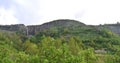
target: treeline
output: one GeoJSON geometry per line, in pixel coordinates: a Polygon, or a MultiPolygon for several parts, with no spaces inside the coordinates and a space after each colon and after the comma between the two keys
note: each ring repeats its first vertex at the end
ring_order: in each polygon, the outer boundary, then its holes
{"type": "Polygon", "coordinates": [[[120,63],[120,41],[119,36],[105,29],[98,32],[99,31],[93,28],[82,28],[71,31],[71,29],[64,28],[64,29],[53,28],[50,30],[46,30],[36,35],[29,38],[23,35],[14,33],[15,32],[0,31],[0,63],[120,63]],[[104,49],[105,53],[100,53],[102,52],[97,53],[94,51],[98,50],[102,50],[100,49],[104,49]]]}

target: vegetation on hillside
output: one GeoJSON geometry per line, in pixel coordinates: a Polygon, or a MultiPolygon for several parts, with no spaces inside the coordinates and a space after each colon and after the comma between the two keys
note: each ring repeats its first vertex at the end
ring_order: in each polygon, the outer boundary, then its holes
{"type": "Polygon", "coordinates": [[[104,29],[99,29],[93,26],[87,26],[83,25],[85,26],[80,26],[62,27],[52,27],[48,29],[42,31],[35,35],[31,37],[27,37],[26,35],[21,34],[18,32],[15,33],[13,32],[6,31],[0,30],[0,63],[120,63],[120,37],[107,29],[103,28],[104,29]]]}

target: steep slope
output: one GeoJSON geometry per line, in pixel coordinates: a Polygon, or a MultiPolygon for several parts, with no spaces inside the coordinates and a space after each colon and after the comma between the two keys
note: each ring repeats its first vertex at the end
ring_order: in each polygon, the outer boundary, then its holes
{"type": "Polygon", "coordinates": [[[109,30],[109,28],[103,26],[103,27],[88,25],[81,24],[79,21],[79,23],[75,21],[67,21],[69,22],[59,21],[59,19],[57,23],[57,21],[55,21],[47,23],[44,24],[39,27],[44,29],[37,29],[37,27],[33,30],[37,31],[35,32],[36,34],[35,36],[37,41],[34,42],[38,42],[42,40],[41,39],[40,37],[45,36],[49,36],[55,39],[59,38],[64,39],[65,39],[65,42],[69,42],[69,38],[74,37],[82,41],[82,43],[86,46],[85,48],[93,47],[93,48],[97,50],[98,49],[106,49],[108,51],[115,51],[113,52],[117,51],[120,44],[120,40],[119,39],[120,37],[116,34],[109,30]],[[63,23],[63,27],[62,25],[63,23]],[[68,24],[69,23],[71,24],[68,24]]]}
{"type": "Polygon", "coordinates": [[[86,46],[85,48],[93,47],[95,49],[104,49],[104,48],[110,51],[114,51],[118,50],[118,49],[120,46],[120,37],[116,34],[120,34],[118,33],[119,31],[119,26],[120,26],[119,24],[115,25],[102,25],[98,26],[86,25],[78,21],[66,19],[59,19],[61,20],[56,20],[46,23],[45,23],[41,25],[26,26],[21,24],[15,25],[3,25],[5,26],[1,25],[0,28],[1,30],[5,30],[14,32],[18,32],[16,33],[19,34],[20,38],[22,38],[22,41],[25,41],[26,39],[27,38],[23,36],[26,35],[24,36],[29,35],[27,36],[32,35],[33,35],[34,38],[35,36],[35,40],[36,41],[32,40],[34,42],[38,42],[38,44],[41,40],[42,36],[48,36],[53,38],[54,39],[60,38],[65,40],[65,42],[69,42],[69,38],[74,37],[78,39],[86,46]]]}
{"type": "Polygon", "coordinates": [[[73,27],[84,26],[86,25],[78,21],[66,19],[58,19],[60,20],[56,20],[46,23],[45,23],[41,25],[32,25],[34,26],[30,25],[32,26],[27,26],[28,28],[29,33],[27,33],[33,35],[39,33],[40,31],[44,31],[44,30],[57,27],[58,28],[60,28],[65,27],[63,28],[68,27],[73,27]]]}
{"type": "Polygon", "coordinates": [[[120,24],[118,23],[116,24],[110,24],[100,25],[97,27],[102,28],[106,28],[113,32],[114,33],[118,34],[119,36],[120,34],[120,24]]]}
{"type": "Polygon", "coordinates": [[[26,36],[26,26],[23,24],[15,24],[13,25],[0,25],[0,30],[3,30],[13,32],[17,32],[21,34],[25,34],[26,36]]]}
{"type": "Polygon", "coordinates": [[[73,30],[75,28],[83,27],[84,29],[84,27],[87,28],[94,28],[98,30],[98,29],[101,30],[99,29],[104,29],[104,28],[108,29],[114,33],[120,35],[120,24],[119,23],[115,24],[111,24],[99,25],[95,26],[93,25],[89,26],[91,25],[85,25],[85,24],[75,20],[65,19],[58,19],[60,20],[56,20],[49,22],[45,23],[41,25],[31,25],[25,26],[24,24],[20,24],[8,25],[0,25],[0,30],[3,30],[15,32],[26,35],[33,35],[37,34],[42,31],[48,30],[49,29],[64,28],[70,28],[68,29],[73,30]]]}

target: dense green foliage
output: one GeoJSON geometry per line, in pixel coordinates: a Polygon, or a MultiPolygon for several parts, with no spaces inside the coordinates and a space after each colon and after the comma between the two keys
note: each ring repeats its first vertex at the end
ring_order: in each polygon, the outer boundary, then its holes
{"type": "Polygon", "coordinates": [[[34,36],[30,37],[29,38],[23,35],[18,34],[18,33],[2,31],[0,29],[0,63],[120,63],[120,37],[117,35],[106,29],[101,29],[101,30],[91,26],[82,26],[78,27],[53,27],[40,32],[40,33],[34,36]]]}

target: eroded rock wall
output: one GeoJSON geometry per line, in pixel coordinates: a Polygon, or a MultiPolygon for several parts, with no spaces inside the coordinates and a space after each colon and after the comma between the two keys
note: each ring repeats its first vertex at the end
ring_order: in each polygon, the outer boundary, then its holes
{"type": "Polygon", "coordinates": [[[0,25],[0,30],[3,30],[15,32],[19,32],[25,34],[27,34],[26,30],[26,26],[23,24],[15,24],[13,25],[0,25]]]}
{"type": "Polygon", "coordinates": [[[120,35],[120,24],[110,24],[106,25],[103,25],[112,31],[113,32],[120,35]]]}
{"type": "MultiPolygon", "coordinates": [[[[0,25],[0,30],[4,30],[9,31],[18,32],[22,33],[26,35],[34,35],[40,32],[41,31],[45,30],[46,29],[50,29],[48,28],[58,26],[55,24],[57,24],[60,26],[62,26],[62,24],[58,24],[58,23],[54,24],[53,22],[49,23],[46,23],[42,25],[34,25],[26,26],[23,24],[7,25],[0,25]]],[[[105,27],[112,31],[113,32],[119,35],[120,35],[120,24],[107,24],[103,25],[95,26],[97,27],[103,27],[104,28],[105,27]]],[[[66,23],[65,21],[64,24],[66,23]]]]}

